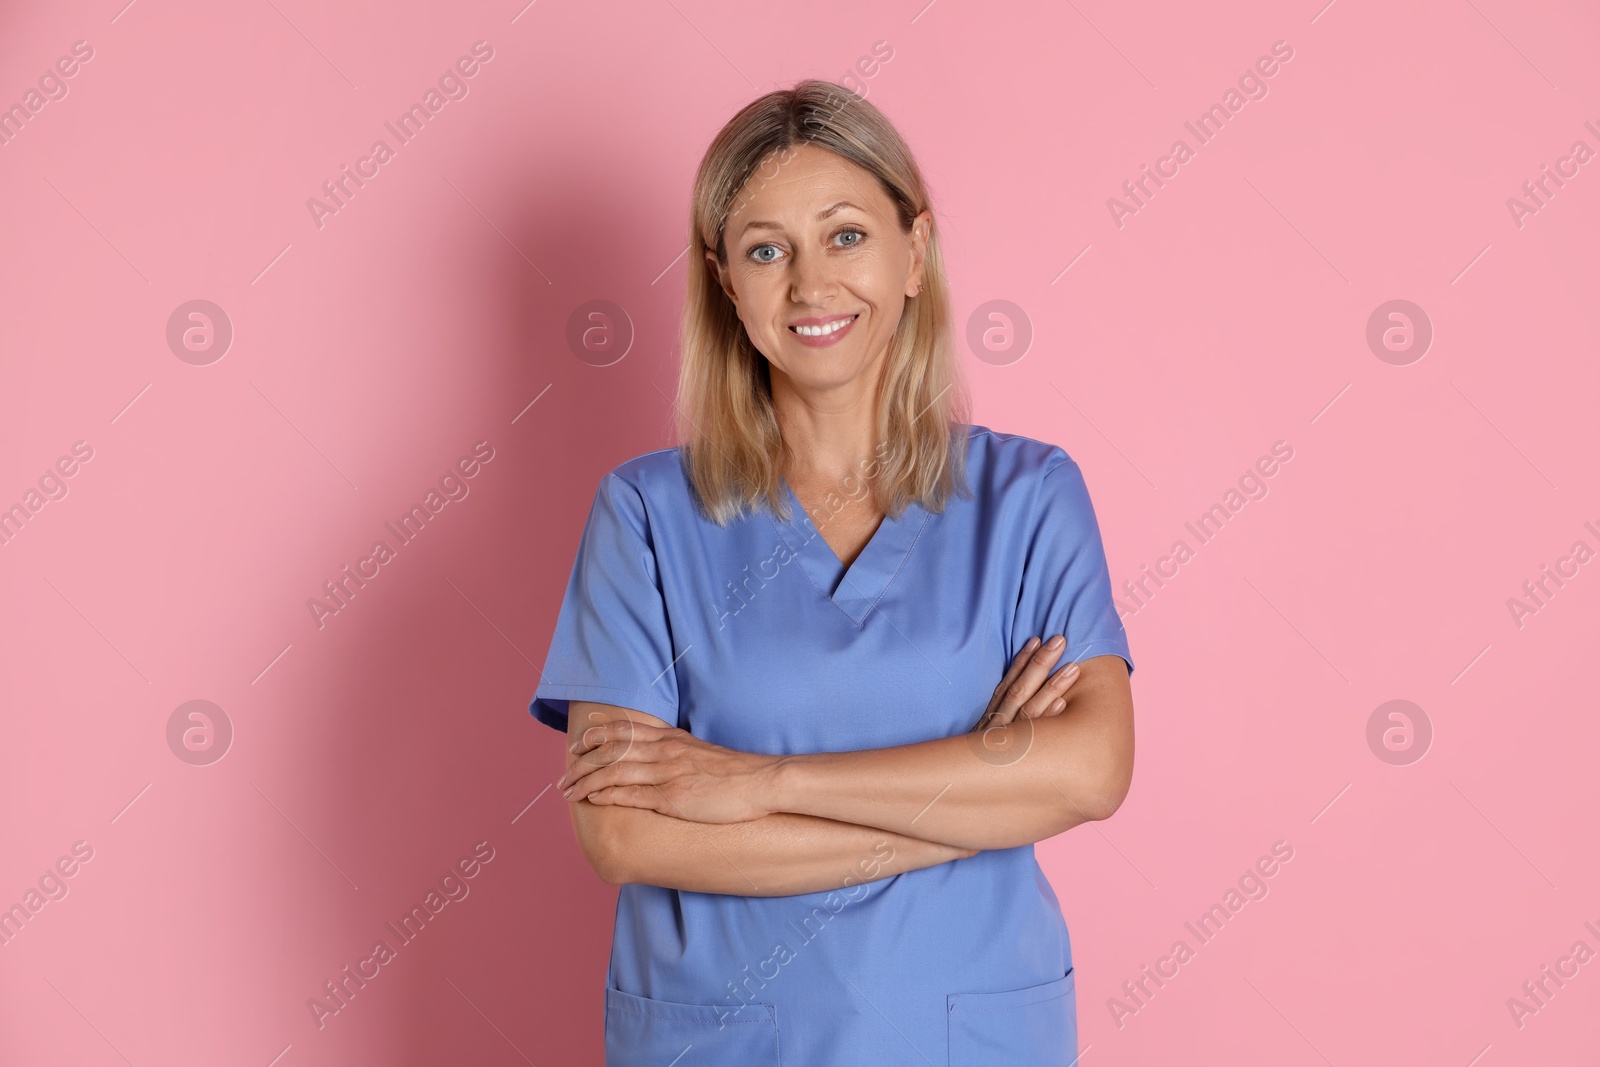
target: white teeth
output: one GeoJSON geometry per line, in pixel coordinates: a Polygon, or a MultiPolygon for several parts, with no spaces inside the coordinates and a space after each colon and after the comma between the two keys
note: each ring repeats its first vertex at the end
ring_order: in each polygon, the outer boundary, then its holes
{"type": "Polygon", "coordinates": [[[816,337],[828,335],[850,324],[858,316],[852,316],[821,326],[797,326],[792,328],[798,333],[804,336],[811,336],[816,337]]]}

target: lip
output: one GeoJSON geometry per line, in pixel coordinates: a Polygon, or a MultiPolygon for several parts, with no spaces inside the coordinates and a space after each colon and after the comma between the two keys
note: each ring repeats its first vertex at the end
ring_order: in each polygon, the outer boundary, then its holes
{"type": "Polygon", "coordinates": [[[821,317],[815,317],[793,320],[787,325],[792,326],[822,326],[843,319],[852,317],[853,313],[842,313],[821,317]]]}
{"type": "MultiPolygon", "coordinates": [[[[829,334],[821,336],[805,336],[790,328],[791,336],[800,343],[809,347],[827,347],[837,343],[852,331],[855,323],[851,322],[829,334]]],[[[802,326],[821,326],[847,319],[859,319],[859,312],[801,319],[790,322],[789,327],[802,326]]]]}

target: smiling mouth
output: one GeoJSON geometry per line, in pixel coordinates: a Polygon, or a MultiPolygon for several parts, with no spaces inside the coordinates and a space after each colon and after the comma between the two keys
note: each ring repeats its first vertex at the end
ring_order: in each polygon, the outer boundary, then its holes
{"type": "Polygon", "coordinates": [[[802,336],[813,337],[820,337],[829,335],[853,323],[859,315],[853,315],[819,326],[793,326],[787,327],[792,331],[802,336]]]}

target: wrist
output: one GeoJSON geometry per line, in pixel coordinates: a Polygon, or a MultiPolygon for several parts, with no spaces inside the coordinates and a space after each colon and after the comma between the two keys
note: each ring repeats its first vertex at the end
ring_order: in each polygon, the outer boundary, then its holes
{"type": "Polygon", "coordinates": [[[764,805],[774,811],[801,814],[809,814],[803,807],[804,784],[807,774],[807,765],[813,758],[808,754],[792,754],[778,757],[769,768],[765,790],[764,805]]]}

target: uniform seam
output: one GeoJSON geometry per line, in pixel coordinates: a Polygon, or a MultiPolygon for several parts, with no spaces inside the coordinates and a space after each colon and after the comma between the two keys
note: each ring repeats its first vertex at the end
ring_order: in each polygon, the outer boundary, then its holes
{"type": "Polygon", "coordinates": [[[901,560],[884,584],[883,588],[877,596],[873,598],[857,627],[863,629],[866,621],[875,609],[877,604],[888,591],[896,577],[910,560],[916,547],[924,533],[931,518],[931,513],[924,511],[923,520],[901,560]]]}

